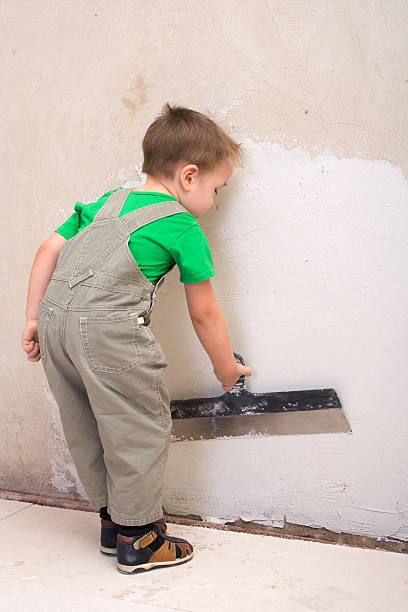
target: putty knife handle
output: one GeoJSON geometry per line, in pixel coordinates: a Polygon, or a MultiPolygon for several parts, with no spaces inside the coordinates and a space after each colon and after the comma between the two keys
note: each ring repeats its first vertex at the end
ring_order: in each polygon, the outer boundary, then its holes
{"type": "MultiPolygon", "coordinates": [[[[245,390],[246,380],[244,379],[246,379],[245,375],[242,375],[237,381],[234,386],[228,393],[238,393],[244,390],[245,390]]],[[[242,356],[239,354],[235,352],[233,352],[235,358],[237,362],[243,364],[241,365],[246,365],[244,360],[242,356]]]]}
{"type": "Polygon", "coordinates": [[[233,352],[235,358],[237,362],[241,363],[242,365],[246,365],[244,360],[242,356],[239,354],[235,352],[233,352]]]}

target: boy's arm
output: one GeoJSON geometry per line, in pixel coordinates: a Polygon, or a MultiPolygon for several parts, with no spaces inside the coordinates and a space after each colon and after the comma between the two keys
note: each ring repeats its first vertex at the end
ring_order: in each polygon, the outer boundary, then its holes
{"type": "Polygon", "coordinates": [[[45,293],[56,266],[61,247],[68,240],[55,231],[48,239],[41,244],[36,254],[32,268],[29,281],[27,298],[26,313],[26,327],[23,334],[22,343],[22,347],[26,352],[29,360],[36,361],[40,360],[38,337],[38,316],[40,303],[45,293]]]}
{"type": "Polygon", "coordinates": [[[253,374],[251,368],[244,366],[236,361],[231,346],[226,322],[216,299],[210,279],[201,282],[192,284],[184,284],[188,309],[193,326],[199,339],[209,356],[214,367],[214,374],[222,384],[224,391],[230,391],[241,375],[249,376],[253,374]]]}

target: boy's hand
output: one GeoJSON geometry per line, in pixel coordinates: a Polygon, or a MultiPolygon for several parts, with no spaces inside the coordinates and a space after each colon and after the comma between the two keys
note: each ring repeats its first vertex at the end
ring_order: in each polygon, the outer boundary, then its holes
{"type": "Polygon", "coordinates": [[[229,373],[225,374],[225,373],[218,375],[214,368],[214,373],[217,379],[221,382],[223,389],[225,392],[229,391],[233,388],[235,384],[242,375],[247,376],[251,376],[253,372],[251,368],[240,363],[236,362],[235,364],[236,368],[229,373]]]}
{"type": "Polygon", "coordinates": [[[22,347],[27,354],[27,358],[31,361],[37,362],[41,359],[39,343],[38,334],[38,320],[27,320],[26,326],[22,338],[22,347]]]}

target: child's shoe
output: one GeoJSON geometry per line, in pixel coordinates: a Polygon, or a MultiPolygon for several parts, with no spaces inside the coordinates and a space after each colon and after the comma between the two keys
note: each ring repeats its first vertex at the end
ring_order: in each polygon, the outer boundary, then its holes
{"type": "Polygon", "coordinates": [[[101,526],[100,549],[101,553],[108,555],[117,555],[117,536],[119,528],[119,525],[113,521],[104,519],[101,519],[101,526]]]}
{"type": "MultiPolygon", "coordinates": [[[[119,526],[116,522],[109,520],[101,519],[101,525],[100,548],[101,553],[108,555],[115,556],[117,553],[117,535],[119,530],[119,526]]],[[[163,519],[159,519],[152,524],[156,524],[165,534],[167,530],[167,526],[163,519]]]]}
{"type": "Polygon", "coordinates": [[[153,528],[147,533],[141,536],[137,536],[129,537],[118,533],[117,538],[117,568],[120,573],[127,574],[131,574],[141,569],[148,570],[158,566],[165,566],[179,564],[187,561],[193,557],[193,546],[186,540],[166,535],[167,527],[162,521],[157,521],[153,523],[153,528]]]}

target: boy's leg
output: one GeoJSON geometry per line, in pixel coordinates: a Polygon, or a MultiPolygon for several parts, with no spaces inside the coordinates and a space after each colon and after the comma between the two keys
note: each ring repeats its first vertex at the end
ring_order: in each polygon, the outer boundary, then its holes
{"type": "Polygon", "coordinates": [[[112,521],[110,520],[112,520],[110,515],[107,510],[107,506],[104,506],[99,509],[100,518],[103,519],[112,521]]]}
{"type": "Polygon", "coordinates": [[[106,477],[106,468],[103,456],[103,450],[98,431],[98,426],[91,407],[86,390],[80,375],[65,351],[59,337],[62,318],[61,311],[55,309],[44,327],[44,311],[40,311],[39,322],[39,332],[43,365],[44,371],[51,391],[57,403],[67,445],[77,470],[80,479],[92,506],[98,509],[107,505],[108,501],[106,477]]]}
{"type": "Polygon", "coordinates": [[[81,314],[70,311],[67,320],[66,344],[68,352],[81,375],[97,425],[102,446],[107,473],[108,502],[105,504],[113,521],[123,526],[139,526],[149,524],[163,517],[162,497],[165,467],[170,443],[172,422],[170,408],[170,398],[163,373],[167,363],[163,352],[148,328],[140,326],[137,336],[137,346],[141,360],[134,366],[134,353],[131,349],[131,339],[123,339],[120,320],[117,329],[115,321],[107,323],[92,320],[92,324],[79,326],[81,314]],[[107,351],[105,333],[109,336],[111,350],[107,351]],[[129,358],[130,369],[123,368],[129,358]]]}
{"type": "Polygon", "coordinates": [[[135,527],[147,525],[163,517],[162,498],[164,475],[171,435],[171,418],[168,392],[160,369],[153,369],[146,358],[146,362],[119,375],[102,372],[92,373],[85,380],[89,398],[98,424],[99,433],[104,450],[104,459],[107,469],[108,511],[112,520],[123,526],[135,527]]]}

